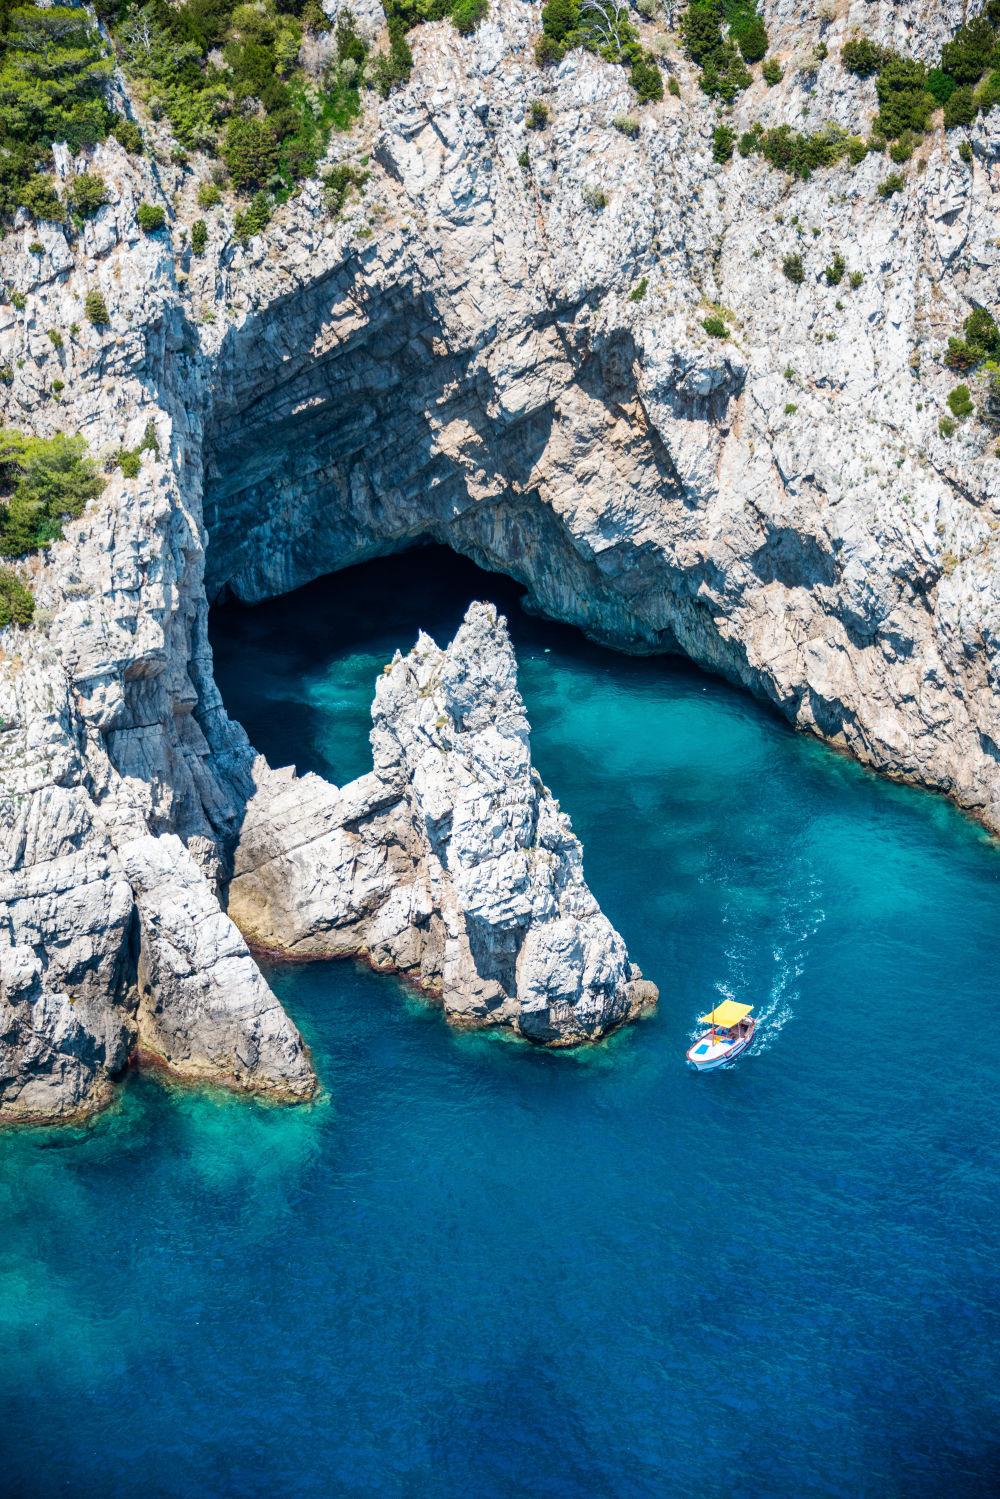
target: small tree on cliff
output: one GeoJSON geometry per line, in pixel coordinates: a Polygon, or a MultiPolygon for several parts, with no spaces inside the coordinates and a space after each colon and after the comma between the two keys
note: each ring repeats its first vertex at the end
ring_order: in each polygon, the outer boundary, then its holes
{"type": "Polygon", "coordinates": [[[252,117],[232,120],[228,126],[222,151],[234,188],[241,194],[264,186],[277,166],[277,144],[274,130],[270,123],[252,117]]]}

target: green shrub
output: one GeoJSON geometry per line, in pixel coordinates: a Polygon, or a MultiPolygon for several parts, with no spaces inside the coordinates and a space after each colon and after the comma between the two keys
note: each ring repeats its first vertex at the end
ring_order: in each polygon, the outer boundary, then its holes
{"type": "Polygon", "coordinates": [[[0,506],[0,555],[11,557],[22,556],[61,537],[63,523],[82,514],[87,502],[101,493],[104,483],[86,454],[83,438],[58,434],[50,439],[36,438],[5,428],[0,434],[0,493],[7,502],[0,506]]]}
{"type": "Polygon", "coordinates": [[[138,477],[141,469],[141,454],[138,448],[134,450],[121,450],[118,455],[118,462],[124,477],[130,479],[138,477]]]}
{"type": "Polygon", "coordinates": [[[723,43],[719,7],[710,0],[692,0],[682,18],[680,25],[681,34],[687,50],[694,62],[702,66],[720,49],[723,43]]]}
{"type": "Polygon", "coordinates": [[[86,293],[85,302],[85,313],[88,321],[97,326],[107,325],[110,321],[105,301],[100,291],[93,290],[86,293]]]}
{"type": "Polygon", "coordinates": [[[760,150],[760,144],[763,133],[763,128],[759,123],[755,123],[753,127],[741,135],[738,145],[739,152],[742,157],[747,158],[756,151],[760,150]]]}
{"type": "Polygon", "coordinates": [[[663,81],[657,61],[652,53],[644,53],[633,61],[630,72],[630,81],[640,104],[660,101],[663,97],[663,81]]]}
{"type": "Polygon", "coordinates": [[[58,399],[62,391],[65,387],[65,383],[60,379],[53,379],[51,388],[56,399],[58,399]]]}
{"type": "Polygon", "coordinates": [[[165,209],[159,205],[152,205],[145,202],[140,202],[137,212],[137,218],[140,229],[147,234],[155,233],[164,227],[165,219],[165,209]]]}
{"type": "Polygon", "coordinates": [[[882,133],[890,140],[898,137],[906,130],[923,131],[937,103],[926,90],[927,74],[924,64],[916,60],[888,53],[878,73],[876,87],[880,109],[878,120],[882,133]]]}
{"type": "Polygon", "coordinates": [[[218,205],[221,200],[221,193],[219,188],[214,182],[201,182],[198,188],[197,197],[198,206],[203,209],[209,209],[218,205]]]}
{"type": "Polygon", "coordinates": [[[580,18],[580,10],[578,0],[547,0],[542,12],[543,34],[555,43],[563,43],[568,36],[579,28],[580,18]]]}
{"type": "Polygon", "coordinates": [[[762,18],[756,14],[740,23],[732,23],[730,33],[736,40],[745,61],[750,64],[760,61],[766,56],[769,40],[765,25],[762,18]]]}
{"type": "Polygon", "coordinates": [[[950,337],[943,362],[947,367],[960,373],[974,368],[983,359],[983,354],[980,349],[958,338],[950,337]]]}
{"type": "Polygon", "coordinates": [[[59,5],[43,8],[28,4],[19,6],[7,0],[0,9],[0,120],[2,124],[2,150],[0,154],[0,214],[10,215],[17,206],[24,206],[37,218],[61,220],[64,215],[48,173],[53,142],[65,140],[72,154],[101,140],[107,132],[109,116],[101,95],[113,69],[91,15],[81,6],[75,8],[59,5]]]}
{"type": "Polygon", "coordinates": [[[586,184],[582,190],[582,196],[585,203],[594,211],[601,211],[607,206],[608,198],[602,186],[594,184],[586,184]]]}
{"type": "Polygon", "coordinates": [[[793,403],[786,403],[784,411],[786,415],[794,415],[797,411],[797,405],[793,403]]]}
{"type": "Polygon", "coordinates": [[[451,19],[457,30],[463,35],[469,35],[474,32],[488,14],[489,8],[489,0],[455,0],[451,10],[451,19]]]}
{"type": "MultiPolygon", "coordinates": [[[[249,195],[264,187],[286,194],[322,160],[332,129],[346,129],[360,111],[359,85],[369,54],[349,13],[343,9],[335,31],[336,51],[327,47],[328,64],[320,86],[298,62],[304,29],[330,33],[330,24],[313,0],[263,0],[248,7],[229,0],[191,0],[185,4],[115,0],[101,0],[114,15],[114,41],[121,64],[155,118],[168,117],[178,146],[173,161],[195,150],[217,155],[234,125],[230,147],[242,180],[238,190],[249,195]]],[[[371,81],[386,92],[409,73],[411,62],[405,31],[433,11],[438,18],[450,13],[444,0],[421,7],[409,0],[386,0],[390,50],[372,64],[371,81]]],[[[462,24],[472,19],[467,6],[457,16],[462,24]]]]}
{"type": "Polygon", "coordinates": [[[961,160],[967,164],[971,164],[973,160],[973,152],[971,144],[967,139],[963,139],[959,145],[959,155],[961,160]]]}
{"type": "Polygon", "coordinates": [[[636,139],[640,133],[640,121],[634,116],[623,116],[619,115],[614,118],[613,124],[615,129],[630,139],[636,139]]]}
{"type": "Polygon", "coordinates": [[[39,255],[44,254],[44,247],[40,241],[34,241],[28,244],[28,254],[39,255]]]}
{"type": "Polygon", "coordinates": [[[681,97],[681,91],[679,83],[676,77],[671,75],[668,80],[668,91],[672,97],[681,97]]]}
{"type": "Polygon", "coordinates": [[[967,85],[961,85],[954,90],[944,107],[944,125],[946,130],[970,125],[975,120],[978,110],[977,102],[972,87],[967,85]]]}
{"type": "Polygon", "coordinates": [[[797,133],[787,124],[765,131],[760,137],[759,149],[771,166],[784,170],[793,176],[808,180],[813,170],[821,167],[832,166],[847,149],[847,133],[839,126],[831,124],[812,134],[797,133]]]}
{"type": "Polygon", "coordinates": [[[947,403],[954,417],[962,421],[972,414],[975,408],[971,399],[969,387],[963,383],[955,387],[949,394],[947,398],[947,403]]]}
{"type": "MultiPolygon", "coordinates": [[[[638,32],[629,19],[628,6],[615,4],[615,0],[595,0],[584,7],[576,0],[547,0],[542,12],[543,31],[535,46],[535,61],[542,67],[558,61],[575,47],[583,47],[630,70],[630,79],[641,103],[663,98],[663,82],[654,57],[642,50],[638,32]]],[[[429,0],[429,13],[433,11],[435,0],[429,0]]],[[[416,0],[426,5],[428,0],[416,0]]]]}
{"type": "Polygon", "coordinates": [[[856,270],[849,273],[849,283],[853,289],[857,289],[862,285],[864,278],[862,272],[856,270]]]}
{"type": "Polygon", "coordinates": [[[983,358],[1000,356],[1000,331],[994,318],[985,308],[976,308],[965,319],[963,326],[967,341],[971,346],[981,351],[983,358]]]}
{"type": "Polygon", "coordinates": [[[191,247],[193,255],[201,257],[204,253],[207,243],[207,224],[202,218],[193,223],[191,231],[191,247]]]}
{"type": "Polygon", "coordinates": [[[846,267],[846,263],[841,253],[835,252],[832,263],[826,266],[824,272],[827,283],[832,286],[839,285],[843,277],[846,267]]]}
{"type": "Polygon", "coordinates": [[[361,191],[368,179],[369,173],[341,163],[323,176],[323,200],[326,210],[334,216],[340,215],[351,189],[361,191]]]}
{"type": "Polygon", "coordinates": [[[639,302],[645,297],[648,287],[648,278],[643,277],[630,294],[630,300],[634,302],[639,302]]]}
{"type": "Polygon", "coordinates": [[[49,328],[46,333],[52,343],[54,348],[58,351],[62,350],[64,346],[62,335],[58,330],[49,328]]]}
{"type": "Polygon", "coordinates": [[[139,445],[138,452],[151,451],[157,460],[160,455],[159,445],[155,425],[152,419],[148,419],[142,439],[139,445]]]}
{"type": "Polygon", "coordinates": [[[938,426],[940,436],[945,439],[952,437],[956,429],[956,422],[951,419],[946,417],[941,417],[938,426]]]}
{"type": "Polygon", "coordinates": [[[26,626],[31,623],[34,612],[34,599],[29,589],[11,568],[0,567],[0,628],[11,625],[26,626]]]}
{"type": "Polygon", "coordinates": [[[878,185],[878,193],[884,200],[904,190],[906,183],[906,179],[904,174],[896,172],[891,174],[878,185]]]}
{"type": "Polygon", "coordinates": [[[721,164],[729,161],[732,156],[737,137],[734,131],[728,126],[724,124],[717,124],[713,131],[713,158],[715,162],[721,164]]]}
{"type": "Polygon", "coordinates": [[[783,70],[778,62],[774,59],[767,59],[762,66],[762,75],[768,87],[773,87],[782,81],[784,75],[783,70]]]}
{"type": "Polygon", "coordinates": [[[412,72],[413,60],[412,52],[407,42],[405,24],[394,17],[389,24],[390,45],[388,51],[379,53],[372,62],[370,68],[375,88],[383,98],[387,98],[394,89],[407,83],[412,72]]]}
{"type": "Polygon", "coordinates": [[[270,221],[272,210],[270,201],[266,193],[262,190],[256,193],[245,210],[237,212],[234,216],[234,234],[244,243],[254,236],[262,232],[270,221]]]}
{"type": "Polygon", "coordinates": [[[927,89],[938,105],[945,105],[956,87],[956,79],[949,73],[940,68],[931,68],[927,76],[927,89]]]}
{"type": "Polygon", "coordinates": [[[525,120],[526,127],[531,130],[542,130],[547,126],[549,118],[549,108],[542,100],[534,99],[528,103],[525,120]]]}
{"type": "Polygon", "coordinates": [[[543,32],[536,40],[534,54],[536,64],[540,69],[558,63],[563,57],[568,49],[567,46],[559,44],[543,32]]]}
{"type": "Polygon", "coordinates": [[[965,339],[949,338],[947,350],[943,361],[948,368],[961,372],[971,369],[986,360],[1000,356],[1000,330],[991,314],[984,308],[976,308],[964,320],[963,328],[965,339]]]}
{"type": "Polygon", "coordinates": [[[969,85],[977,83],[995,56],[997,39],[989,20],[981,15],[960,27],[951,41],[942,46],[941,68],[953,77],[959,85],[969,85]]]}
{"type": "Polygon", "coordinates": [[[526,147],[517,157],[518,164],[525,172],[530,172],[531,162],[530,153],[526,147]]]}
{"type": "Polygon", "coordinates": [[[876,74],[880,69],[886,56],[885,50],[865,37],[853,37],[844,44],[841,54],[842,64],[846,70],[861,78],[865,78],[876,74]]]}
{"type": "Polygon", "coordinates": [[[745,64],[737,47],[732,42],[724,42],[715,54],[706,61],[701,73],[700,87],[707,95],[721,99],[727,103],[732,103],[738,94],[752,84],[752,76],[745,64]]]}
{"type": "Polygon", "coordinates": [[[97,173],[83,173],[73,177],[70,182],[67,195],[69,206],[74,218],[82,221],[94,215],[109,200],[103,178],[97,173]]]}
{"type": "Polygon", "coordinates": [[[17,206],[24,207],[35,220],[60,223],[64,221],[66,210],[56,190],[55,179],[48,174],[40,173],[29,177],[21,186],[17,195],[17,206]]]}
{"type": "Polygon", "coordinates": [[[711,315],[702,320],[702,325],[707,334],[713,338],[722,339],[727,339],[729,336],[729,331],[721,317],[715,315],[711,315]]]}
{"type": "Polygon", "coordinates": [[[905,129],[900,136],[890,147],[889,154],[894,163],[901,165],[910,159],[913,153],[914,145],[914,139],[913,132],[905,129]]]}
{"type": "Polygon", "coordinates": [[[109,132],[125,150],[134,155],[142,155],[144,150],[144,143],[141,129],[135,121],[121,116],[115,116],[112,120],[109,132]]]}
{"type": "Polygon", "coordinates": [[[798,285],[804,283],[805,275],[801,254],[791,253],[784,257],[782,264],[782,269],[785,276],[792,283],[798,285]]]}
{"type": "Polygon", "coordinates": [[[252,117],[233,119],[228,125],[221,153],[227,165],[234,188],[238,193],[246,193],[264,186],[275,171],[278,161],[277,137],[273,125],[269,122],[252,117]]]}

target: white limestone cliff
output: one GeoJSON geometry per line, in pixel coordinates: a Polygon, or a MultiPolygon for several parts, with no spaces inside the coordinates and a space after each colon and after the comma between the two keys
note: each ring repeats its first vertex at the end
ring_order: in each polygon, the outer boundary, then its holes
{"type": "Polygon", "coordinates": [[[260,945],[306,957],[365,953],[375,966],[402,972],[442,1002],[448,1020],[465,1026],[506,1025],[533,1041],[564,1046],[600,1037],[656,1002],[656,989],[629,960],[624,942],[602,913],[583,879],[581,844],[531,764],[527,718],[517,689],[516,662],[505,624],[490,604],[472,604],[453,642],[443,651],[424,633],[406,658],[397,653],[378,685],[372,710],[374,771],[340,790],[317,778],[258,769],[256,792],[249,800],[235,855],[227,906],[242,930],[260,945]]]}
{"type": "MultiPolygon", "coordinates": [[[[226,589],[250,602],[428,536],[524,581],[531,604],[623,650],[679,650],[770,700],[788,719],[891,775],[941,790],[1000,830],[1000,713],[997,694],[1000,492],[997,434],[975,418],[946,440],[937,427],[953,378],[940,355],[973,306],[996,307],[1000,241],[1000,109],[961,132],[935,131],[908,166],[905,192],[883,201],[876,189],[889,164],[877,154],[794,182],[754,157],[712,162],[714,111],[675,39],[663,62],[682,92],[644,110],[637,140],[614,129],[614,116],[636,110],[625,71],[578,52],[543,74],[532,61],[540,5],[499,0],[471,39],[442,22],[415,32],[413,80],[330,149],[372,175],[335,222],[310,184],[245,248],[232,238],[232,203],[210,214],[207,256],[191,257],[181,235],[195,217],[198,173],[170,165],[165,125],[155,155],[137,162],[110,141],[61,169],[102,171],[113,199],[71,244],[58,227],[17,225],[0,248],[0,363],[5,421],[41,432],[81,430],[96,456],[135,445],[152,419],[160,449],[131,481],[112,468],[105,493],[47,554],[28,565],[41,611],[35,628],[0,636],[0,831],[3,837],[0,986],[0,1118],[65,1114],[95,1106],[149,1024],[160,1055],[252,1085],[307,1088],[304,1056],[255,982],[242,1020],[224,975],[252,961],[235,926],[280,949],[359,950],[410,974],[459,1014],[466,992],[445,985],[448,907],[417,873],[431,833],[413,780],[405,838],[379,769],[344,792],[264,767],[219,702],[206,638],[208,600],[226,589]],[[347,932],[310,895],[307,852],[363,823],[373,830],[371,861],[349,892],[347,932]],[[299,870],[296,902],[251,884],[267,843],[299,870]],[[195,975],[205,970],[223,1026],[215,1053],[196,1023],[195,975]],[[125,853],[148,838],[178,866],[147,887],[125,853]],[[180,968],[146,947],[161,888],[180,968]],[[142,196],[168,206],[170,234],[140,235],[134,213],[142,196]],[[82,323],[82,297],[100,288],[112,317],[107,331],[82,323]],[[863,282],[829,286],[823,269],[838,252],[863,282]],[[525,108],[537,96],[550,106],[549,128],[529,133],[525,108]],[[793,286],[780,269],[789,251],[803,255],[805,282],[793,286]],[[711,339],[701,322],[720,307],[732,337],[711,339]],[[160,1023],[159,984],[177,1007],[175,1023],[160,1023]],[[84,324],[57,352],[47,331],[84,324]]],[[[875,86],[844,73],[837,55],[851,29],[931,58],[977,1],[766,0],[763,10],[785,81],[769,91],[760,79],[736,101],[732,126],[836,122],[865,134],[875,86]]],[[[478,1020],[492,1000],[517,1025],[508,981],[468,1000],[478,1020]]],[[[475,879],[461,869],[447,888],[476,899],[475,879]]],[[[318,889],[349,877],[330,857],[318,889]]],[[[516,963],[534,963],[527,938],[516,963]]]]}

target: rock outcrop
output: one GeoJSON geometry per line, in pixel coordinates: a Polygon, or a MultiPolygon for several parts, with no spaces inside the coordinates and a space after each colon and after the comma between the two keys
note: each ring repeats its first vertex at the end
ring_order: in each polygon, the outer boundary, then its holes
{"type": "MultiPolygon", "coordinates": [[[[532,62],[541,6],[522,0],[493,0],[490,19],[467,39],[445,22],[418,28],[412,81],[330,148],[371,175],[335,221],[312,183],[246,246],[232,237],[233,203],[210,213],[207,255],[192,258],[180,233],[196,218],[199,173],[171,164],[167,126],[147,124],[154,150],[141,162],[108,142],[58,169],[101,171],[112,199],[73,241],[58,226],[21,223],[0,244],[0,361],[5,420],[38,431],[79,430],[110,468],[106,493],[47,555],[28,565],[40,610],[36,628],[2,637],[0,768],[5,866],[0,1044],[4,1115],[54,1114],[92,1105],[149,1025],[150,1050],[242,1081],[302,1090],[304,1062],[256,987],[243,1013],[225,986],[249,959],[229,916],[264,944],[288,950],[359,950],[434,987],[475,967],[474,1019],[495,1006],[512,1024],[511,960],[522,1012],[530,996],[519,971],[548,972],[528,935],[486,982],[478,963],[475,876],[449,842],[454,874],[430,891],[436,817],[385,781],[395,729],[377,726],[375,771],[344,791],[264,767],[218,699],[207,641],[208,599],[227,591],[250,602],[429,535],[523,581],[531,604],[623,650],[679,650],[772,701],[788,719],[893,776],[938,788],[1000,830],[1000,700],[998,694],[1000,479],[996,431],[977,415],[948,435],[944,349],[974,305],[997,308],[1000,109],[919,142],[902,193],[879,196],[889,163],[878,153],[794,181],[752,156],[713,161],[714,110],[675,37],[660,42],[680,95],[642,109],[636,138],[613,125],[636,108],[625,71],[579,51],[543,74],[532,62]],[[177,838],[192,862],[146,886],[125,850],[177,838]],[[159,443],[134,480],[113,469],[112,453],[137,444],[151,421],[159,443]],[[205,966],[212,1012],[228,1016],[214,1042],[196,1024],[195,975],[205,966]],[[166,204],[171,234],[140,235],[134,210],[142,197],[166,204]],[[261,875],[269,850],[299,872],[295,902],[261,875]],[[87,290],[105,295],[110,327],[77,326],[87,290]],[[548,103],[549,127],[527,131],[531,99],[548,103]],[[307,872],[323,839],[330,843],[314,892],[307,872]],[[159,929],[149,907],[160,889],[169,908],[159,929]],[[787,255],[802,256],[801,282],[782,274],[787,255]],[[722,316],[731,336],[711,337],[706,315],[722,316]]],[[[869,131],[876,86],[844,71],[838,51],[852,30],[929,58],[979,1],[764,0],[763,13],[785,80],[770,90],[759,77],[736,101],[731,123],[869,131]]],[[[560,975],[538,1005],[542,1033],[572,985],[560,975]]],[[[581,951],[592,951],[585,914],[566,910],[581,951]]],[[[570,1023],[584,1023],[584,977],[570,1023]]]]}
{"type": "Polygon", "coordinates": [[[532,1041],[561,1046],[598,1038],[654,1003],[658,992],[629,961],[624,941],[601,912],[583,878],[581,844],[531,764],[528,724],[516,683],[516,662],[504,621],[490,604],[473,604],[447,651],[423,634],[407,657],[397,654],[378,684],[372,712],[374,771],[340,790],[315,777],[271,772],[261,763],[237,846],[227,906],[243,931],[259,944],[303,956],[365,954],[375,967],[402,971],[427,993],[440,998],[449,1021],[466,1026],[507,1025],[532,1041]]]}

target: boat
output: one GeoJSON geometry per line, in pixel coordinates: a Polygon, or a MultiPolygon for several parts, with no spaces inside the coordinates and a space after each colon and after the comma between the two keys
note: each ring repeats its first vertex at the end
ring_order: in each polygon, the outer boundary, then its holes
{"type": "Polygon", "coordinates": [[[756,1021],[751,1014],[753,1006],[740,1004],[727,999],[699,1019],[699,1023],[710,1026],[710,1030],[699,1036],[686,1053],[688,1063],[698,1071],[711,1070],[733,1060],[749,1047],[756,1028],[756,1021]]]}

